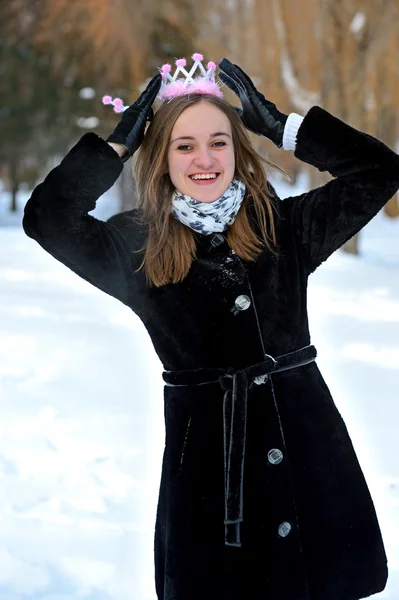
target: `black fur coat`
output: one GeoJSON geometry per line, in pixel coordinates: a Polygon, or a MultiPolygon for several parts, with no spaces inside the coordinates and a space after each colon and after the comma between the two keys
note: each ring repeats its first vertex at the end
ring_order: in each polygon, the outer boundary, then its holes
{"type": "Polygon", "coordinates": [[[387,560],[373,503],[344,422],[316,365],[309,335],[306,300],[308,275],[373,218],[399,188],[399,156],[376,139],[354,129],[318,107],[311,108],[299,129],[295,156],[323,171],[327,170],[336,178],[322,187],[283,201],[275,197],[276,227],[280,256],[265,251],[256,262],[244,262],[231,250],[224,235],[199,236],[197,258],[184,282],[148,290],[142,273],[133,273],[142,260],[138,253],[146,234],[137,210],[119,214],[104,223],[89,215],[98,199],[116,180],[124,166],[114,150],[94,133],[86,133],[61,162],[34,191],[27,204],[23,221],[24,231],[54,257],[95,286],[126,304],[143,320],[165,369],[165,416],[166,436],[155,533],[155,575],[158,600],[358,600],[383,590],[387,581],[387,560]],[[272,359],[299,350],[275,363],[272,359]]]}

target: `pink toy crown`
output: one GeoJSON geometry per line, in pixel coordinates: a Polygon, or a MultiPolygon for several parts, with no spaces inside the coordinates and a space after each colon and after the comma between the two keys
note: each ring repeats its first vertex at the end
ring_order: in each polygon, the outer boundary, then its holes
{"type": "MultiPolygon", "coordinates": [[[[160,70],[162,77],[162,84],[159,93],[158,98],[163,101],[168,101],[175,97],[191,93],[204,94],[212,94],[222,99],[223,95],[215,79],[216,69],[216,64],[213,62],[207,62],[207,70],[202,63],[203,59],[203,55],[195,52],[192,56],[194,63],[189,71],[186,70],[186,59],[182,58],[175,61],[177,69],[173,75],[170,74],[172,68],[170,64],[164,64],[160,70]],[[197,70],[199,70],[200,75],[196,75],[197,70]]],[[[107,95],[102,98],[103,105],[113,105],[115,113],[121,113],[129,107],[124,105],[122,99],[107,95]]]]}
{"type": "Polygon", "coordinates": [[[206,70],[202,63],[203,59],[203,55],[195,52],[192,56],[194,63],[189,71],[186,70],[186,59],[182,58],[175,61],[177,69],[171,76],[171,64],[166,64],[161,67],[162,83],[158,97],[164,101],[170,100],[174,97],[192,93],[205,94],[211,94],[221,98],[222,93],[215,79],[216,65],[214,62],[208,62],[206,70]],[[198,69],[200,75],[195,76],[198,69]]]}

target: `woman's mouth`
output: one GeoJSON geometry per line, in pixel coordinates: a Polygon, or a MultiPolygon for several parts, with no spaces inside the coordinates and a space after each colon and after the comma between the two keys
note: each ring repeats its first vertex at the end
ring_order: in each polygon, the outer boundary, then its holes
{"type": "Polygon", "coordinates": [[[221,173],[208,173],[206,174],[199,174],[189,175],[190,180],[194,183],[198,185],[209,185],[214,183],[218,178],[220,174],[221,173]]]}

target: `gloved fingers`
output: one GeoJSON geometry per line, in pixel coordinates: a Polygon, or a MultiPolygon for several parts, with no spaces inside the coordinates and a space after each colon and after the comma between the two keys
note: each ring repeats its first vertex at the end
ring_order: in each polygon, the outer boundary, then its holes
{"type": "Polygon", "coordinates": [[[137,119],[134,125],[128,134],[126,139],[127,145],[132,155],[135,152],[142,142],[144,138],[145,129],[147,120],[146,115],[144,111],[140,111],[138,115],[137,114],[137,119]]]}
{"type": "Polygon", "coordinates": [[[220,72],[218,75],[220,80],[239,97],[242,103],[242,98],[247,96],[247,92],[245,88],[241,82],[235,77],[228,74],[224,72],[220,72]]]}
{"type": "Polygon", "coordinates": [[[162,77],[160,73],[159,73],[153,77],[144,91],[144,95],[147,99],[147,103],[151,106],[157,98],[160,88],[162,84],[162,77]]]}
{"type": "Polygon", "coordinates": [[[223,73],[231,78],[236,82],[240,84],[246,91],[248,95],[252,92],[256,92],[256,89],[252,81],[241,68],[236,65],[232,63],[227,59],[223,58],[221,62],[219,63],[219,67],[223,73]]]}
{"type": "Polygon", "coordinates": [[[250,88],[253,91],[257,92],[257,90],[253,82],[250,78],[238,65],[234,64],[233,65],[237,75],[242,81],[246,83],[246,87],[250,88]]]}
{"type": "Polygon", "coordinates": [[[231,75],[234,70],[234,64],[226,58],[224,57],[218,64],[220,70],[226,73],[231,76],[231,75]]]}
{"type": "Polygon", "coordinates": [[[146,105],[151,106],[155,100],[159,92],[162,82],[162,77],[160,73],[156,74],[150,81],[147,86],[138,99],[135,103],[134,103],[136,107],[141,108],[146,105]]]}
{"type": "Polygon", "coordinates": [[[218,76],[221,82],[225,85],[239,97],[239,93],[237,85],[233,79],[224,73],[219,71],[218,76]]]}
{"type": "Polygon", "coordinates": [[[259,134],[259,120],[260,118],[258,110],[256,110],[247,96],[242,98],[243,114],[243,121],[246,128],[255,133],[259,134]]]}

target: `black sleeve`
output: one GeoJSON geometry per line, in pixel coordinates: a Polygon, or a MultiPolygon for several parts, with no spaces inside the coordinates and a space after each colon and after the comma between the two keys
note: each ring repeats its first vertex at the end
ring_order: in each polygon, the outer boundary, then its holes
{"type": "Polygon", "coordinates": [[[51,171],[43,182],[36,187],[26,205],[22,224],[26,234],[35,240],[49,253],[81,277],[101,290],[129,305],[130,285],[133,275],[133,261],[129,246],[125,238],[114,224],[114,216],[107,222],[100,221],[87,213],[95,209],[97,199],[115,183],[123,168],[123,164],[118,155],[107,143],[94,133],[86,133],[70,151],[58,166],[51,171]]]}
{"type": "Polygon", "coordinates": [[[363,228],[395,194],[399,187],[399,156],[380,141],[351,127],[319,107],[313,107],[307,114],[298,131],[295,157],[316,167],[321,171],[327,171],[336,178],[321,187],[299,196],[287,198],[283,202],[284,210],[290,220],[304,257],[308,272],[312,272],[336,250],[363,228]]]}

